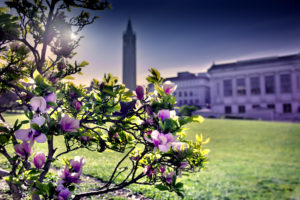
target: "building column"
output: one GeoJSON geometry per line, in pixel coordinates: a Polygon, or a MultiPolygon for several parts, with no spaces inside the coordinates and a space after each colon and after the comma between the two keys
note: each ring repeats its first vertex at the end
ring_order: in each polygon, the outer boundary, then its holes
{"type": "Polygon", "coordinates": [[[280,75],[277,71],[274,76],[275,78],[275,91],[276,101],[275,99],[276,105],[276,110],[275,108],[276,113],[282,113],[283,111],[282,104],[280,96],[280,75]]]}
{"type": "Polygon", "coordinates": [[[260,82],[260,101],[264,103],[266,102],[265,98],[263,97],[266,95],[265,88],[264,74],[260,74],[259,78],[260,82]]]}
{"type": "Polygon", "coordinates": [[[297,74],[295,69],[292,69],[291,74],[291,90],[292,100],[291,104],[292,106],[292,113],[296,113],[298,112],[297,97],[297,74]]]}
{"type": "Polygon", "coordinates": [[[261,95],[265,95],[266,93],[265,89],[265,85],[264,74],[261,74],[260,77],[260,85],[261,95]]]}
{"type": "Polygon", "coordinates": [[[251,95],[250,79],[250,78],[251,77],[246,76],[245,79],[245,83],[246,93],[247,99],[249,99],[251,95]]]}

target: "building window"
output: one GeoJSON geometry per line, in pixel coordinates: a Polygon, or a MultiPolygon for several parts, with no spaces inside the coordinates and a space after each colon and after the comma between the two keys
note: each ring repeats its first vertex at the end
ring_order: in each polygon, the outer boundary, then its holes
{"type": "Polygon", "coordinates": [[[251,94],[257,95],[260,94],[260,81],[259,77],[251,77],[250,80],[251,90],[251,94]]]}
{"type": "Polygon", "coordinates": [[[191,90],[189,94],[191,96],[193,96],[193,92],[191,90]]]}
{"type": "Polygon", "coordinates": [[[187,100],[184,100],[184,104],[186,105],[187,104],[187,100]]]}
{"type": "Polygon", "coordinates": [[[242,96],[246,95],[246,88],[245,79],[241,78],[236,80],[237,88],[237,95],[242,96]]]}
{"type": "Polygon", "coordinates": [[[241,113],[245,113],[245,106],[238,106],[238,112],[241,113]]]}
{"type": "Polygon", "coordinates": [[[187,96],[187,92],[185,90],[184,95],[186,98],[187,96]]]}
{"type": "Polygon", "coordinates": [[[275,104],[268,104],[267,107],[269,109],[273,109],[274,111],[275,107],[275,104]]]}
{"type": "Polygon", "coordinates": [[[275,92],[275,80],[274,76],[266,76],[265,79],[265,88],[266,94],[274,94],[275,92]]]}
{"type": "Polygon", "coordinates": [[[225,113],[227,114],[231,114],[232,110],[231,112],[231,106],[225,106],[225,113]]]}
{"type": "Polygon", "coordinates": [[[300,113],[300,105],[298,108],[298,113],[300,113]]]}
{"type": "Polygon", "coordinates": [[[190,104],[193,105],[193,100],[190,100],[190,104]]]}
{"type": "Polygon", "coordinates": [[[230,80],[225,80],[223,81],[224,87],[224,96],[232,96],[232,81],[230,80]]]}
{"type": "Polygon", "coordinates": [[[176,96],[176,92],[172,93],[175,95],[173,96],[176,96]]]}
{"type": "Polygon", "coordinates": [[[290,93],[291,91],[291,75],[289,74],[281,74],[280,77],[280,83],[281,93],[290,93]]]}
{"type": "Polygon", "coordinates": [[[253,110],[254,109],[256,109],[260,108],[260,105],[254,104],[256,105],[252,105],[253,110]]]}
{"type": "Polygon", "coordinates": [[[180,98],[182,96],[182,92],[180,90],[179,95],[180,98]]]}
{"type": "Polygon", "coordinates": [[[182,104],[182,100],[180,100],[179,103],[180,107],[182,104]]]}
{"type": "Polygon", "coordinates": [[[195,103],[198,104],[199,102],[198,98],[197,100],[196,98],[195,103]]]}
{"type": "Polygon", "coordinates": [[[291,113],[292,112],[292,108],[291,104],[283,104],[283,112],[286,113],[291,113]]]}

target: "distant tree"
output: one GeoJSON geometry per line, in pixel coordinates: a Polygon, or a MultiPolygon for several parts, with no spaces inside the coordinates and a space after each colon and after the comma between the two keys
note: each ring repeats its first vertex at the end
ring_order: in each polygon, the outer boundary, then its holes
{"type": "Polygon", "coordinates": [[[182,106],[181,106],[179,110],[179,114],[182,116],[191,116],[193,111],[195,111],[199,109],[198,107],[193,105],[194,106],[184,105],[182,106]]]}
{"type": "Polygon", "coordinates": [[[79,45],[80,37],[74,41],[70,34],[77,34],[87,25],[92,24],[97,17],[91,17],[87,10],[93,10],[97,11],[109,8],[109,4],[105,1],[89,0],[13,0],[6,2],[9,9],[14,10],[15,16],[7,13],[7,8],[0,8],[0,94],[10,92],[18,98],[15,105],[0,108],[0,153],[8,162],[10,171],[0,169],[0,177],[4,177],[9,186],[13,199],[20,199],[27,195],[31,195],[31,199],[53,199],[66,200],[71,198],[76,199],[107,193],[120,189],[132,184],[140,184],[155,185],[156,189],[174,192],[183,197],[183,184],[177,181],[183,172],[193,172],[201,169],[206,161],[206,154],[201,145],[205,143],[199,135],[195,141],[186,140],[183,126],[190,122],[203,122],[203,117],[180,118],[174,115],[175,98],[171,94],[176,88],[175,84],[163,84],[163,79],[155,68],[150,70],[151,74],[147,78],[148,82],[155,85],[155,92],[151,92],[140,86],[136,87],[135,95],[122,84],[118,84],[118,79],[110,74],[105,75],[102,81],[94,80],[89,88],[81,85],[77,86],[68,80],[73,78],[72,75],[81,73],[82,68],[89,64],[85,61],[72,64],[68,60],[75,55],[74,49],[79,45]],[[71,159],[64,160],[64,166],[57,175],[49,171],[53,163],[63,155],[79,149],[86,149],[90,151],[101,153],[107,151],[123,153],[122,157],[115,167],[108,181],[102,186],[78,194],[74,193],[75,188],[80,181],[85,159],[77,156],[71,159]],[[8,126],[1,112],[17,107],[24,108],[25,121],[17,119],[12,126],[8,126]],[[33,152],[33,146],[37,143],[47,143],[47,152],[33,152]],[[65,149],[58,149],[54,141],[58,137],[64,139],[65,149]],[[78,15],[68,18],[64,11],[70,12],[75,7],[78,15]],[[131,163],[127,168],[120,167],[125,160],[131,163]],[[121,174],[125,174],[120,182],[114,183],[121,174]],[[28,129],[23,128],[24,124],[28,124],[28,129]],[[46,54],[50,50],[53,54],[46,54]],[[14,149],[13,153],[7,149],[14,149]]]}

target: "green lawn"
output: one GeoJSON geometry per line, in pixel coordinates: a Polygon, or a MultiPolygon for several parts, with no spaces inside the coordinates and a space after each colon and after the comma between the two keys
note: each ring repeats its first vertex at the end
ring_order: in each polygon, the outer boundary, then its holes
{"type": "MultiPolygon", "coordinates": [[[[185,184],[186,199],[300,199],[300,124],[254,121],[227,120],[207,119],[202,125],[194,124],[190,125],[187,135],[193,140],[195,133],[202,133],[204,137],[210,137],[211,141],[205,146],[211,150],[209,156],[209,162],[206,169],[202,172],[193,174],[182,179],[185,184]]],[[[84,173],[100,178],[107,179],[114,165],[121,155],[113,153],[93,153],[83,150],[69,155],[70,158],[76,155],[81,155],[86,157],[87,163],[84,169],[84,173]]],[[[130,189],[140,192],[154,199],[179,199],[175,194],[161,193],[157,190],[150,187],[132,185],[130,189]]],[[[45,149],[45,145],[34,146],[36,151],[45,149]]],[[[62,147],[62,138],[58,138],[55,144],[62,147]]],[[[0,162],[3,167],[4,158],[0,156],[0,162]]],[[[13,120],[16,116],[10,116],[8,120],[13,120]]]]}

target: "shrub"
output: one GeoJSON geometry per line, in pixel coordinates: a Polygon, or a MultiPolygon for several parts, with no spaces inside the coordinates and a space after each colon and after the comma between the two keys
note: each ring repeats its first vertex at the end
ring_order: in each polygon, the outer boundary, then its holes
{"type": "Polygon", "coordinates": [[[11,192],[13,199],[21,199],[24,192],[30,193],[33,199],[73,199],[106,193],[123,188],[131,184],[144,184],[155,185],[156,189],[174,192],[183,197],[183,184],[176,179],[184,172],[193,172],[201,169],[206,161],[206,152],[201,146],[206,142],[198,135],[195,142],[186,139],[182,126],[190,122],[202,122],[203,118],[199,116],[186,118],[177,117],[174,110],[175,98],[171,94],[176,88],[176,84],[165,83],[157,70],[151,69],[150,74],[147,78],[148,82],[155,85],[155,92],[150,92],[139,85],[134,93],[128,90],[123,84],[119,84],[117,78],[110,74],[105,75],[102,81],[94,80],[88,88],[82,85],[78,86],[68,81],[75,74],[80,74],[83,67],[87,65],[86,61],[72,64],[68,61],[75,54],[74,49],[78,46],[80,38],[74,41],[70,36],[72,29],[76,35],[87,25],[92,23],[97,17],[91,17],[87,10],[104,10],[110,7],[108,3],[89,0],[83,1],[76,0],[64,1],[40,1],[14,0],[7,2],[8,7],[15,10],[19,17],[7,14],[4,9],[0,9],[1,33],[0,93],[9,92],[15,94],[18,98],[15,108],[23,108],[26,120],[16,120],[13,126],[7,126],[1,113],[0,134],[0,152],[7,160],[11,167],[10,171],[0,170],[0,176],[5,176],[11,192]],[[91,192],[87,191],[74,195],[74,189],[81,180],[82,170],[85,164],[85,158],[77,156],[71,159],[63,160],[64,166],[57,175],[48,173],[52,165],[61,156],[83,148],[101,153],[106,151],[121,152],[124,156],[115,167],[108,181],[101,188],[96,188],[91,192]],[[63,152],[58,153],[54,143],[54,137],[63,136],[66,148],[63,152]],[[79,15],[68,20],[63,10],[71,11],[73,7],[82,10],[79,15]],[[48,152],[33,152],[33,146],[37,143],[47,143],[48,152]],[[128,175],[117,184],[113,184],[114,180],[125,171],[128,175]],[[123,161],[129,158],[132,164],[126,168],[120,168],[123,161]],[[51,50],[54,56],[46,60],[47,47],[51,50]],[[12,144],[15,152],[9,153],[7,149],[12,144]],[[29,124],[29,129],[24,128],[24,124],[29,124]]]}

